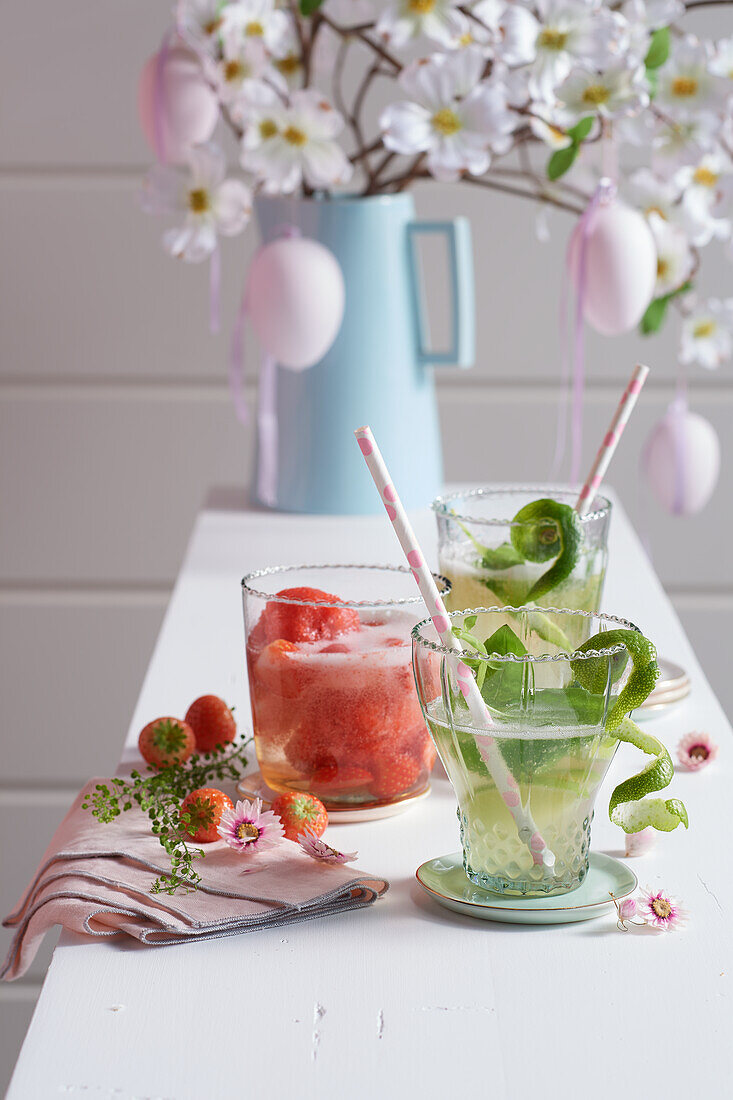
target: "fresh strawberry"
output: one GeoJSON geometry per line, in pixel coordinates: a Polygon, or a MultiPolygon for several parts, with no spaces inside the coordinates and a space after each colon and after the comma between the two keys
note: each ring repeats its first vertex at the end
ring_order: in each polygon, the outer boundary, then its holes
{"type": "Polygon", "coordinates": [[[321,732],[304,725],[292,735],[285,746],[285,755],[287,760],[298,773],[308,776],[318,768],[335,765],[335,758],[330,749],[327,737],[321,732]]]}
{"type": "Polygon", "coordinates": [[[188,709],[185,720],[194,732],[197,752],[210,752],[218,746],[232,742],[237,734],[236,724],[231,710],[223,699],[213,695],[204,695],[195,700],[188,709]]]}
{"type": "Polygon", "coordinates": [[[194,733],[189,724],[173,717],[161,717],[147,724],[139,734],[138,745],[140,753],[147,762],[155,767],[162,768],[185,762],[194,752],[196,745],[194,733]]]}
{"type": "Polygon", "coordinates": [[[339,764],[333,763],[316,769],[311,776],[311,784],[315,790],[331,797],[340,793],[351,793],[369,787],[373,781],[373,774],[365,768],[352,764],[339,764]]]}
{"type": "Polygon", "coordinates": [[[299,693],[308,674],[307,667],[296,667],[293,657],[298,651],[295,644],[281,637],[265,646],[256,662],[255,671],[256,678],[270,692],[285,698],[295,698],[299,693]]]}
{"type": "Polygon", "coordinates": [[[212,788],[199,788],[187,794],[180,807],[181,823],[193,841],[200,843],[209,843],[220,839],[217,829],[224,811],[233,808],[232,800],[220,790],[212,788]],[[188,820],[183,820],[186,814],[188,820]]]}
{"type": "Polygon", "coordinates": [[[273,802],[271,808],[280,819],[284,828],[284,835],[291,840],[297,840],[298,835],[308,830],[318,836],[322,835],[328,825],[328,814],[322,802],[313,795],[302,792],[290,792],[279,795],[273,802]]]}
{"type": "Polygon", "coordinates": [[[277,596],[325,603],[339,602],[339,597],[314,588],[297,587],[280,591],[276,597],[268,602],[260,620],[265,622],[265,637],[268,642],[283,639],[296,643],[332,639],[349,631],[358,630],[360,626],[359,614],[353,609],[328,606],[317,607],[278,602],[277,596]]]}
{"type": "Polygon", "coordinates": [[[371,786],[371,791],[377,798],[384,799],[392,798],[406,791],[415,784],[419,776],[421,769],[420,763],[411,755],[403,752],[378,761],[375,767],[376,776],[371,786]]]}

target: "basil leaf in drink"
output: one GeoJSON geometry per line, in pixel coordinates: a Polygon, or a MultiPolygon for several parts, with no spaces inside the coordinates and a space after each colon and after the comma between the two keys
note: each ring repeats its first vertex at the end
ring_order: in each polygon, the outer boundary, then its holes
{"type": "Polygon", "coordinates": [[[554,564],[533,584],[527,595],[527,600],[536,600],[554,588],[568,577],[577,563],[582,539],[582,528],[578,514],[569,505],[545,498],[528,504],[515,515],[511,529],[511,540],[516,550],[527,560],[538,563],[555,559],[554,564]]]}
{"type": "Polygon", "coordinates": [[[511,543],[505,542],[495,549],[487,548],[483,549],[481,560],[481,564],[484,568],[496,570],[504,570],[524,562],[524,558],[515,548],[511,543]]]}

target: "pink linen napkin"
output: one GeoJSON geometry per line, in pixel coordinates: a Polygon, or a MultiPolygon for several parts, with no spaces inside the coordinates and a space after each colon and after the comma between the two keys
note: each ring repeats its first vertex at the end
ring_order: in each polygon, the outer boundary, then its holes
{"type": "Polygon", "coordinates": [[[194,864],[203,881],[194,893],[150,894],[153,879],[169,870],[168,856],[150,831],[148,817],[135,807],[104,825],[80,806],[100,780],[92,779],[82,790],[51,841],[36,874],[16,908],[2,924],[17,929],[0,976],[8,981],[19,977],[27,970],[46,931],[58,923],[72,931],[97,937],[127,934],[148,945],[164,945],[225,936],[337,913],[370,905],[388,889],[387,880],[344,865],[319,863],[303,853],[295,843],[285,841],[277,850],[250,857],[240,855],[222,841],[202,846],[206,855],[194,864]]]}

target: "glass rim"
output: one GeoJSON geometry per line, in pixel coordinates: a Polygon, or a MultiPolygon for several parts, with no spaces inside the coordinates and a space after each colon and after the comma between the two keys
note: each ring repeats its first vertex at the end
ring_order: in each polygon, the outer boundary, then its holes
{"type": "MultiPolygon", "coordinates": [[[[383,571],[412,575],[412,569],[406,565],[359,563],[317,563],[273,566],[249,572],[242,578],[241,585],[243,592],[267,601],[276,600],[280,603],[311,607],[350,608],[357,609],[410,606],[424,602],[421,593],[407,597],[360,600],[309,600],[292,597],[280,597],[274,592],[264,592],[252,586],[251,582],[261,578],[305,570],[364,570],[383,571]]],[[[452,587],[452,582],[440,573],[431,572],[442,593],[449,593],[452,587]]]]}
{"type": "MultiPolygon", "coordinates": [[[[548,498],[552,494],[571,497],[574,504],[577,499],[575,491],[566,487],[546,485],[542,486],[531,486],[501,487],[484,486],[466,490],[458,490],[436,497],[431,503],[430,507],[437,515],[467,523],[490,526],[510,527],[523,525],[512,520],[463,514],[453,511],[450,507],[451,502],[461,499],[479,499],[492,496],[508,496],[523,493],[538,494],[538,499],[548,498]]],[[[578,516],[581,525],[604,518],[610,514],[613,503],[603,495],[596,493],[593,500],[603,501],[601,507],[578,516]]]]}
{"type": "MultiPolygon", "coordinates": [[[[571,661],[613,656],[627,649],[621,642],[599,649],[535,655],[531,654],[518,655],[514,654],[490,654],[473,651],[466,654],[471,660],[479,659],[489,663],[503,662],[526,663],[545,663],[553,661],[571,661]]],[[[633,623],[622,618],[599,612],[590,612],[578,609],[530,606],[524,605],[519,607],[508,605],[507,606],[479,607],[447,612],[450,619],[460,615],[467,616],[486,612],[499,613],[512,613],[531,612],[543,614],[548,612],[604,621],[625,629],[629,629],[641,634],[641,630],[633,623]]],[[[429,624],[434,625],[431,618],[426,618],[415,625],[411,632],[413,643],[447,656],[457,656],[456,651],[422,636],[421,629],[429,624]]]]}

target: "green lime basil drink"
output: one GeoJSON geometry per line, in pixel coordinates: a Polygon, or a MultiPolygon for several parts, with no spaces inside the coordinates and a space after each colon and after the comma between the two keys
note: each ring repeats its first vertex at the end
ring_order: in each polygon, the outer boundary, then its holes
{"type": "Polygon", "coordinates": [[[424,717],[456,794],[465,869],[469,878],[484,889],[511,895],[537,896],[564,893],[578,887],[587,875],[594,802],[620,740],[628,741],[654,758],[644,770],[617,786],[610,797],[610,819],[631,833],[651,825],[667,832],[688,819],[678,800],[647,797],[667,786],[674,772],[667,751],[657,740],[638,728],[627,715],[651,692],[658,673],[655,648],[631,623],[611,617],[573,610],[545,611],[526,606],[513,612],[510,623],[501,609],[451,612],[452,629],[464,648],[463,662],[473,673],[487,709],[487,722],[478,725],[456,680],[456,661],[441,644],[429,619],[413,629],[413,668],[424,717]],[[551,854],[550,866],[537,859],[534,838],[540,838],[551,854]],[[576,638],[572,649],[563,649],[560,638],[576,638]]]}
{"type": "Polygon", "coordinates": [[[539,488],[502,490],[486,488],[443,496],[432,503],[438,521],[440,570],[451,580],[450,610],[481,606],[515,606],[534,605],[594,611],[599,610],[607,559],[607,541],[611,510],[610,502],[598,495],[586,516],[580,517],[574,512],[575,494],[539,488]]]}

